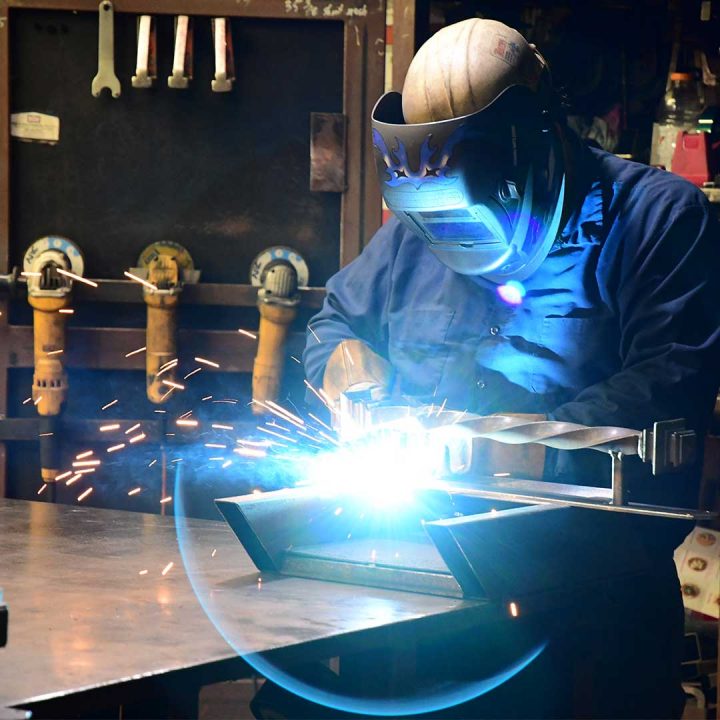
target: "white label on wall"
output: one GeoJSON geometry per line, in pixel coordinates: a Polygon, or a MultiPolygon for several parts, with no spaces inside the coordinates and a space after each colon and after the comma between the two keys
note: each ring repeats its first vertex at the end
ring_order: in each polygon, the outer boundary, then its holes
{"type": "Polygon", "coordinates": [[[54,144],[59,141],[60,121],[58,117],[36,112],[24,112],[20,113],[11,114],[11,124],[10,131],[12,136],[23,140],[43,142],[45,143],[54,144]]]}

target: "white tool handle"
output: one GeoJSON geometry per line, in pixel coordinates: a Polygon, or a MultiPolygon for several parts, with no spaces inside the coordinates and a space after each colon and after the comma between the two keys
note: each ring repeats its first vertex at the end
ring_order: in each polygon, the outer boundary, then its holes
{"type": "Polygon", "coordinates": [[[211,85],[212,92],[229,92],[232,88],[232,84],[233,78],[228,77],[227,61],[228,43],[228,37],[227,18],[212,18],[215,61],[215,75],[211,85]]]}
{"type": "Polygon", "coordinates": [[[141,15],[138,27],[138,44],[137,49],[136,72],[132,79],[132,86],[138,88],[146,88],[152,86],[152,79],[149,74],[149,68],[150,39],[152,18],[150,15],[141,15]]]}
{"type": "Polygon", "coordinates": [[[177,16],[176,23],[175,43],[172,74],[168,79],[168,86],[177,89],[183,89],[188,87],[188,78],[185,74],[188,29],[189,27],[189,17],[185,15],[177,16]]]}

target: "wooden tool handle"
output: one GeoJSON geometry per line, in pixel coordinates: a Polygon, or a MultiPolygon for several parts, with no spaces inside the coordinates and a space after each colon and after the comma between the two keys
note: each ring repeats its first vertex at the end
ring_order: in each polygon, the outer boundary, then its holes
{"type": "MultiPolygon", "coordinates": [[[[285,360],[284,349],[289,327],[295,318],[297,312],[296,307],[260,302],[258,306],[260,314],[260,320],[257,355],[254,362],[252,382],[253,398],[260,401],[277,400],[279,395],[282,373],[285,360]]],[[[254,414],[262,414],[266,411],[257,404],[252,404],[254,414]]]]}

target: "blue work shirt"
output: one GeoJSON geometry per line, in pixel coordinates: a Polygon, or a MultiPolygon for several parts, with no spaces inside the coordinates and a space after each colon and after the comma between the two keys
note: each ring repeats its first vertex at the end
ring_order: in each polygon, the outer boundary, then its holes
{"type": "MultiPolygon", "coordinates": [[[[389,360],[396,372],[395,392],[451,408],[483,414],[499,412],[543,413],[554,419],[594,426],[611,425],[642,429],[659,420],[683,417],[701,434],[706,430],[720,375],[720,242],[716,220],[702,192],[678,176],[586,147],[576,140],[572,142],[576,187],[586,192],[541,266],[524,284],[527,293],[519,306],[503,302],[494,283],[458,274],[441,264],[422,240],[393,218],[377,232],[360,256],[328,281],[325,305],[311,321],[304,358],[308,380],[321,387],[325,364],[337,344],[345,338],[358,338],[389,360]]],[[[609,484],[609,458],[593,451],[547,452],[545,478],[583,484],[609,484]]],[[[669,493],[677,505],[697,503],[697,472],[692,483],[669,493]]]]}

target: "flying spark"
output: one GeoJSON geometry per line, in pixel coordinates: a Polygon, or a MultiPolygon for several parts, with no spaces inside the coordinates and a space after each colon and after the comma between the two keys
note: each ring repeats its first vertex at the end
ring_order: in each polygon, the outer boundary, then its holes
{"type": "Polygon", "coordinates": [[[258,458],[262,458],[267,456],[267,452],[263,450],[252,448],[247,448],[239,447],[233,449],[233,452],[238,455],[245,457],[258,458]]]}
{"type": "Polygon", "coordinates": [[[60,349],[56,350],[50,351],[46,353],[47,356],[51,356],[58,355],[64,353],[64,351],[63,349],[60,349]]]}
{"type": "Polygon", "coordinates": [[[202,371],[202,368],[199,368],[199,367],[185,375],[183,379],[186,380],[188,379],[194,375],[202,371]]]}
{"type": "Polygon", "coordinates": [[[266,404],[275,410],[285,416],[286,419],[295,424],[301,427],[305,426],[304,422],[301,418],[282,407],[276,403],[270,400],[268,400],[266,404]]]}
{"type": "Polygon", "coordinates": [[[124,271],[124,275],[130,279],[150,289],[150,290],[157,291],[158,289],[155,285],[142,278],[127,271],[124,271]]]}
{"type": "Polygon", "coordinates": [[[332,410],[328,402],[311,384],[306,378],[304,383],[318,398],[322,403],[332,410]]]}
{"type": "Polygon", "coordinates": [[[107,453],[110,453],[115,452],[122,449],[126,446],[125,443],[119,443],[119,444],[111,446],[112,447],[107,448],[107,453]]]}
{"type": "Polygon", "coordinates": [[[235,428],[231,425],[227,425],[218,423],[214,423],[210,426],[214,429],[217,429],[233,431],[234,429],[235,428]]]}
{"type": "Polygon", "coordinates": [[[280,435],[280,434],[266,428],[257,425],[257,430],[261,431],[274,436],[281,439],[281,440],[297,444],[297,440],[286,436],[280,435]]]}
{"type": "Polygon", "coordinates": [[[32,402],[32,397],[28,397],[21,403],[24,405],[28,404],[28,403],[32,402]]]}
{"type": "Polygon", "coordinates": [[[77,281],[88,285],[96,288],[98,287],[98,283],[61,268],[56,268],[57,272],[62,275],[70,278],[77,281]]]}
{"type": "Polygon", "coordinates": [[[137,435],[130,438],[129,441],[130,444],[134,444],[141,441],[146,438],[146,434],[145,433],[141,433],[137,435]]]}
{"type": "Polygon", "coordinates": [[[59,313],[64,314],[74,314],[74,309],[70,308],[62,308],[58,310],[59,313]]]}
{"type": "Polygon", "coordinates": [[[81,453],[76,456],[76,460],[81,460],[90,456],[94,454],[92,450],[88,450],[81,453]]]}
{"type": "Polygon", "coordinates": [[[114,424],[109,424],[103,425],[99,427],[100,432],[106,432],[120,429],[120,425],[117,423],[112,423],[114,424]]]}
{"type": "Polygon", "coordinates": [[[165,504],[171,502],[172,500],[172,496],[169,496],[162,498],[160,501],[161,504],[165,504]]]}
{"type": "Polygon", "coordinates": [[[43,493],[47,488],[47,483],[44,483],[37,492],[37,495],[39,495],[43,493]]]}
{"type": "Polygon", "coordinates": [[[59,475],[55,478],[55,481],[61,481],[72,475],[74,473],[71,471],[66,471],[59,475]]]}
{"type": "Polygon", "coordinates": [[[146,351],[146,347],[144,346],[129,352],[125,354],[125,358],[127,358],[146,351]]]}
{"type": "Polygon", "coordinates": [[[308,416],[314,420],[316,422],[328,430],[328,431],[333,432],[332,428],[325,423],[312,413],[308,413],[308,416]]]}
{"type": "Polygon", "coordinates": [[[196,420],[187,418],[179,418],[175,421],[177,426],[188,427],[198,427],[200,421],[196,420]]]}
{"type": "Polygon", "coordinates": [[[146,569],[144,569],[138,572],[139,575],[146,575],[148,574],[148,570],[146,569]]]}
{"type": "Polygon", "coordinates": [[[186,389],[185,386],[179,383],[165,379],[161,381],[163,382],[161,383],[173,389],[184,390],[186,389]]]}
{"type": "Polygon", "coordinates": [[[313,326],[307,325],[308,329],[319,344],[321,343],[321,341],[317,334],[312,327],[313,326]]]}
{"type": "Polygon", "coordinates": [[[98,459],[94,459],[92,460],[87,460],[75,461],[72,463],[72,467],[77,468],[99,466],[102,462],[98,459]]]}
{"type": "Polygon", "coordinates": [[[261,440],[259,441],[242,439],[238,438],[235,442],[245,445],[254,447],[265,448],[271,447],[274,444],[273,441],[267,440],[261,440]]]}
{"type": "Polygon", "coordinates": [[[206,359],[201,357],[195,357],[194,360],[199,363],[207,365],[211,367],[218,368],[220,367],[219,363],[212,361],[206,359]]]}
{"type": "Polygon", "coordinates": [[[101,407],[102,412],[103,411],[117,404],[119,401],[118,399],[114,399],[105,405],[101,407]]]}
{"type": "Polygon", "coordinates": [[[81,502],[86,498],[93,492],[93,488],[91,487],[83,491],[78,497],[76,501],[81,502]]]}
{"type": "Polygon", "coordinates": [[[76,482],[84,476],[80,473],[77,473],[74,475],[66,481],[66,486],[69,486],[76,482]]]}
{"type": "Polygon", "coordinates": [[[174,562],[169,562],[162,571],[161,574],[164,576],[171,570],[174,565],[174,562]]]}
{"type": "Polygon", "coordinates": [[[257,334],[251,332],[243,329],[238,329],[238,333],[239,333],[248,337],[252,339],[257,340],[257,334]]]}
{"type": "Polygon", "coordinates": [[[132,496],[136,495],[140,493],[142,489],[140,487],[136,487],[128,492],[128,496],[132,496]]]}
{"type": "Polygon", "coordinates": [[[267,427],[271,427],[280,430],[286,433],[290,433],[291,431],[290,429],[278,424],[275,420],[271,420],[266,422],[267,427]]]}
{"type": "Polygon", "coordinates": [[[136,423],[136,424],[126,430],[124,434],[128,435],[138,429],[141,425],[141,423],[136,423]]]}

